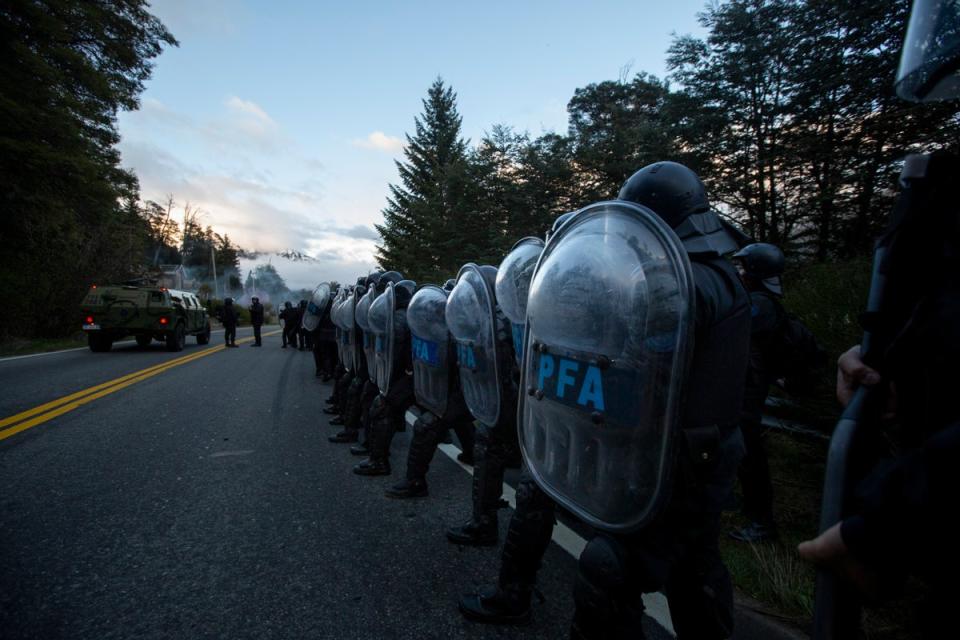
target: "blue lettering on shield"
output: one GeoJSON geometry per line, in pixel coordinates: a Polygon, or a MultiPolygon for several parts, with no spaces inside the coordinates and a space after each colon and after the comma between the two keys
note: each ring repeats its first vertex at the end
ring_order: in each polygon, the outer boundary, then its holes
{"type": "Polygon", "coordinates": [[[439,345],[434,342],[426,340],[411,334],[412,340],[412,349],[414,359],[423,362],[432,366],[439,366],[439,345]]]}
{"type": "Polygon", "coordinates": [[[549,354],[535,352],[534,356],[540,359],[535,365],[538,373],[538,387],[545,395],[565,404],[588,410],[605,411],[607,407],[604,394],[604,380],[600,367],[567,357],[559,358],[549,354]]]}
{"type": "Polygon", "coordinates": [[[518,363],[522,360],[524,345],[524,336],[525,328],[523,324],[512,323],[512,330],[513,344],[515,352],[515,356],[518,363]]]}
{"type": "Polygon", "coordinates": [[[457,354],[458,364],[463,367],[473,370],[477,368],[476,359],[472,345],[457,342],[457,354]]]}

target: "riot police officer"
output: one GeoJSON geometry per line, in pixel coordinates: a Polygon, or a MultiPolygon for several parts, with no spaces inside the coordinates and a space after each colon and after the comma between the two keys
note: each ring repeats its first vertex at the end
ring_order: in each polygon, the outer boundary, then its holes
{"type": "Polygon", "coordinates": [[[292,306],[291,301],[285,301],[283,310],[280,313],[280,319],[282,326],[282,348],[287,348],[288,344],[296,347],[296,341],[294,332],[297,325],[296,320],[296,311],[292,306]]]}
{"type": "Polygon", "coordinates": [[[778,247],[764,243],[754,243],[745,247],[732,256],[751,299],[751,332],[750,361],[744,395],[743,417],[740,424],[746,448],[746,452],[739,471],[739,475],[743,497],[743,513],[751,523],[746,527],[729,533],[732,538],[747,542],[757,542],[775,537],[776,531],[773,514],[773,491],[764,439],[764,429],[761,423],[762,414],[769,387],[774,381],[777,339],[785,317],[785,312],[779,299],[782,294],[781,276],[785,265],[784,255],[778,247]]]}
{"type": "Polygon", "coordinates": [[[470,519],[462,525],[448,529],[446,533],[449,542],[477,546],[494,546],[498,538],[498,510],[505,505],[502,499],[502,487],[505,468],[518,457],[516,422],[516,365],[514,359],[510,325],[497,302],[495,287],[497,268],[489,265],[478,266],[469,262],[461,268],[455,286],[448,299],[445,314],[447,324],[456,344],[460,381],[465,401],[477,424],[475,436],[472,511],[470,519]]]}
{"type": "Polygon", "coordinates": [[[255,296],[251,298],[250,314],[254,335],[254,342],[250,345],[253,347],[262,347],[261,332],[261,328],[264,322],[264,307],[260,302],[258,297],[255,296]]]}
{"type": "Polygon", "coordinates": [[[353,364],[353,377],[347,390],[344,408],[336,422],[343,425],[344,429],[327,439],[334,443],[354,443],[358,442],[361,425],[361,418],[364,414],[364,406],[368,406],[376,394],[376,387],[370,381],[370,368],[368,364],[368,349],[371,355],[373,351],[372,334],[368,333],[367,316],[381,272],[376,270],[365,277],[359,277],[354,288],[352,344],[353,364]]]}
{"type": "Polygon", "coordinates": [[[467,407],[460,389],[456,352],[445,321],[445,309],[448,295],[453,288],[453,281],[448,281],[448,285],[443,288],[432,285],[423,286],[413,297],[407,309],[407,321],[410,329],[413,361],[413,374],[416,405],[412,409],[417,416],[408,452],[406,479],[385,491],[388,497],[400,499],[428,496],[426,477],[431,460],[442,438],[451,428],[455,430],[465,451],[472,451],[473,433],[472,416],[467,407]]]}
{"type": "MultiPolygon", "coordinates": [[[[902,196],[879,243],[867,312],[863,319],[869,340],[845,353],[838,361],[837,396],[848,407],[837,429],[850,435],[854,448],[865,440],[872,449],[885,407],[895,409],[889,417],[899,429],[901,451],[895,458],[878,463],[856,488],[844,485],[847,473],[834,488],[825,482],[823,533],[799,546],[800,556],[876,595],[878,584],[914,575],[926,582],[920,621],[922,637],[942,638],[955,623],[960,557],[955,547],[959,531],[954,511],[960,466],[960,403],[956,402],[960,348],[960,211],[956,194],[960,156],[942,153],[908,156],[901,174],[902,196]],[[872,391],[854,391],[858,386],[873,387],[872,391]],[[830,504],[831,492],[839,504],[830,504]]],[[[956,3],[949,0],[914,0],[896,82],[899,96],[916,102],[960,99],[960,49],[956,48],[960,22],[956,3]]],[[[856,637],[860,613],[849,598],[821,598],[827,578],[818,584],[814,629],[832,637],[856,637]]],[[[864,464],[863,451],[843,451],[843,440],[832,442],[826,477],[832,478],[832,451],[841,450],[840,459],[864,464]]]]}
{"type": "Polygon", "coordinates": [[[380,277],[378,288],[382,290],[370,306],[367,320],[369,329],[374,334],[374,353],[376,380],[378,394],[370,406],[367,425],[367,445],[370,457],[353,468],[355,474],[367,476],[389,475],[391,471],[389,460],[389,450],[395,432],[404,430],[405,424],[404,415],[406,410],[414,401],[410,339],[406,318],[406,309],[417,285],[412,280],[394,280],[403,276],[396,272],[389,272],[380,277]]]}

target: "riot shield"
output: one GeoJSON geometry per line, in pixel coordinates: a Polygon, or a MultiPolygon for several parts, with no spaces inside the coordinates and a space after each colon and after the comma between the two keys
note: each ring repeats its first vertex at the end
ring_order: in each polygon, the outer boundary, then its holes
{"type": "Polygon", "coordinates": [[[355,362],[353,333],[354,335],[355,300],[351,291],[347,291],[338,311],[338,315],[339,325],[341,329],[341,340],[344,358],[343,363],[344,368],[349,371],[353,371],[355,362]]]}
{"type": "Polygon", "coordinates": [[[325,311],[327,311],[327,306],[331,296],[331,292],[330,285],[325,282],[319,284],[314,290],[303,317],[302,326],[308,331],[312,331],[316,330],[325,311]]]}
{"type": "Polygon", "coordinates": [[[353,299],[350,316],[348,319],[351,325],[351,352],[353,356],[353,372],[358,373],[366,366],[364,356],[364,333],[356,319],[358,314],[359,306],[366,292],[366,288],[358,284],[354,289],[351,295],[353,299]]]}
{"type": "Polygon", "coordinates": [[[374,288],[370,288],[364,296],[360,300],[355,310],[355,319],[363,334],[363,347],[369,379],[372,381],[376,381],[375,342],[375,338],[369,324],[369,311],[370,307],[377,296],[376,292],[374,288]]]}
{"type": "Polygon", "coordinates": [[[496,284],[496,300],[511,325],[515,361],[520,365],[523,352],[523,338],[525,327],[527,301],[530,283],[538,260],[544,248],[544,242],[537,237],[526,237],[516,243],[511,251],[501,263],[497,273],[496,284]]]}
{"type": "Polygon", "coordinates": [[[386,395],[389,391],[389,385],[392,378],[398,355],[395,351],[394,311],[396,311],[394,287],[394,283],[389,283],[385,291],[378,296],[371,305],[368,314],[368,322],[375,338],[375,365],[376,375],[374,379],[382,395],[386,395]]]}
{"type": "Polygon", "coordinates": [[[450,340],[445,318],[445,311],[448,293],[435,285],[426,285],[414,294],[407,309],[407,320],[411,334],[414,385],[417,402],[420,406],[432,412],[439,417],[443,417],[446,411],[450,384],[450,340]]]}
{"type": "Polygon", "coordinates": [[[502,401],[501,394],[506,367],[500,356],[497,340],[506,337],[504,323],[497,316],[494,283],[485,278],[477,265],[468,262],[459,272],[456,285],[448,297],[445,316],[449,330],[455,340],[461,386],[465,402],[475,418],[491,428],[499,422],[502,401]]]}
{"type": "Polygon", "coordinates": [[[552,498],[592,526],[612,532],[633,532],[652,521],[668,493],[674,439],[678,430],[684,390],[692,350],[695,295],[692,271],[685,250],[673,230],[649,209],[624,201],[598,203],[581,210],[557,232],[540,258],[533,277],[527,303],[527,321],[518,416],[521,450],[534,479],[552,498]]]}
{"type": "Polygon", "coordinates": [[[338,293],[331,306],[331,313],[330,311],[331,321],[334,326],[335,341],[337,346],[337,356],[341,366],[343,363],[343,351],[341,343],[341,338],[342,330],[339,325],[338,319],[340,314],[340,309],[342,302],[342,293],[338,293]]]}

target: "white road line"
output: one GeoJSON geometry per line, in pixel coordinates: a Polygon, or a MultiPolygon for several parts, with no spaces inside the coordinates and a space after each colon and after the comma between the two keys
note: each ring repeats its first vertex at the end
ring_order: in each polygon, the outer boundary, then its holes
{"type": "MultiPolygon", "coordinates": [[[[643,594],[643,600],[646,614],[652,618],[672,636],[676,635],[672,623],[666,598],[662,593],[643,594]]],[[[588,542],[572,529],[558,521],[552,532],[552,541],[577,560],[588,542]]],[[[468,473],[473,475],[473,467],[460,462],[456,458],[462,451],[454,445],[441,443],[438,447],[441,451],[468,473]]],[[[515,490],[507,484],[503,483],[503,496],[507,501],[512,509],[516,510],[515,490]]],[[[405,416],[408,424],[411,428],[416,418],[413,413],[408,411],[405,416]]]]}

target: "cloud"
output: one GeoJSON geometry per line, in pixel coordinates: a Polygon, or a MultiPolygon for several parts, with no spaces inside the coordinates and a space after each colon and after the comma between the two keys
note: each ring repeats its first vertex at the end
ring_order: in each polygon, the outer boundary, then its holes
{"type": "Polygon", "coordinates": [[[364,239],[376,241],[380,241],[380,235],[373,229],[365,225],[357,225],[347,228],[340,228],[336,229],[337,233],[350,237],[358,239],[364,239]]]}
{"type": "Polygon", "coordinates": [[[399,138],[388,135],[381,131],[374,131],[365,138],[351,141],[353,145],[361,148],[372,149],[392,153],[398,153],[402,151],[405,145],[404,141],[399,138]]]}
{"type": "Polygon", "coordinates": [[[245,116],[252,116],[252,119],[267,127],[275,128],[277,126],[274,120],[268,115],[264,109],[254,102],[244,100],[236,96],[230,96],[225,103],[228,108],[235,112],[245,116]]]}

